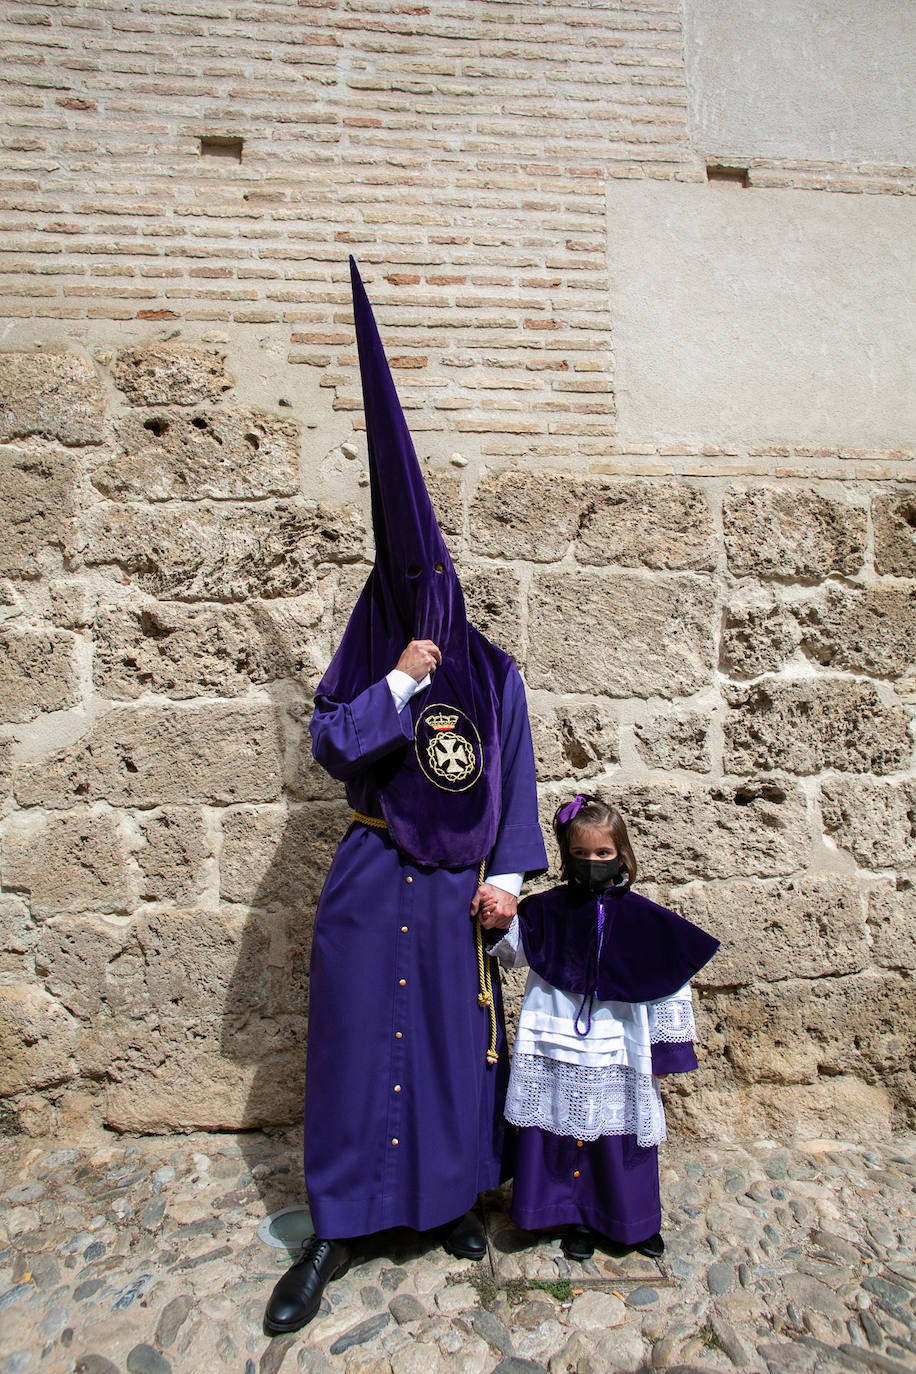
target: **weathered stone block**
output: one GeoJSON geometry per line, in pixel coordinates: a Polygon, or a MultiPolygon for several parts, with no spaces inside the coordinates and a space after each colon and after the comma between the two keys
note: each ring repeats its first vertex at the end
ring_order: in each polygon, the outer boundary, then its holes
{"type": "Polygon", "coordinates": [[[767,607],[732,607],[724,612],[720,648],[720,670],[727,675],[736,678],[750,678],[777,671],[792,657],[800,640],[800,635],[792,616],[786,608],[776,605],[767,607]]]}
{"type": "Polygon", "coordinates": [[[916,588],[892,587],[873,587],[862,593],[831,585],[827,589],[823,600],[792,607],[801,632],[803,650],[808,657],[829,668],[895,678],[912,672],[916,661],[916,588]]]}
{"type": "Polygon", "coordinates": [[[257,704],[222,704],[187,707],[116,708],[97,721],[81,740],[41,761],[21,766],[16,778],[16,794],[20,804],[67,808],[77,798],[148,807],[199,802],[219,805],[242,801],[273,801],[281,788],[283,737],[277,709],[257,704]]]}
{"type": "Polygon", "coordinates": [[[550,707],[544,713],[530,712],[537,773],[540,779],[587,778],[603,772],[619,762],[619,729],[616,717],[610,714],[604,705],[581,702],[550,707]]]}
{"type": "Polygon", "coordinates": [[[821,810],[825,829],[839,847],[850,850],[861,867],[876,869],[913,866],[916,861],[916,784],[885,784],[870,779],[830,778],[821,782],[821,810]]]}
{"type": "Polygon", "coordinates": [[[31,973],[29,956],[35,940],[36,928],[31,920],[27,904],[18,897],[11,895],[0,895],[0,974],[9,974],[27,978],[31,973]]]}
{"type": "Polygon", "coordinates": [[[226,813],[222,821],[223,837],[220,859],[220,893],[222,900],[260,909],[279,908],[308,914],[307,930],[332,857],[350,822],[351,814],[345,799],[335,802],[313,803],[306,807],[241,808],[226,813]]]}
{"type": "Polygon", "coordinates": [[[45,1088],[71,1080],[80,1073],[79,1051],[84,1039],[79,1026],[53,997],[37,986],[22,983],[10,986],[0,985],[0,1096],[11,1097],[26,1090],[45,1088]]]}
{"type": "Polygon", "coordinates": [[[189,903],[199,897],[206,880],[208,862],[212,857],[212,847],[205,818],[200,810],[182,807],[167,807],[151,814],[140,814],[136,820],[145,842],[135,855],[142,873],[140,896],[143,901],[189,903]]]}
{"type": "Polygon", "coordinates": [[[65,631],[6,628],[0,629],[0,722],[28,722],[43,712],[61,710],[76,704],[79,698],[78,668],[76,658],[76,638],[65,631]]]}
{"type": "Polygon", "coordinates": [[[107,811],[92,811],[81,808],[62,815],[42,816],[14,813],[5,824],[2,858],[2,878],[4,889],[29,892],[32,917],[43,918],[67,912],[94,911],[125,913],[132,908],[128,853],[116,816],[107,811]]]}
{"type": "Polygon", "coordinates": [[[69,446],[101,443],[104,437],[104,399],[99,381],[91,365],[84,359],[72,354],[55,354],[37,351],[0,353],[0,443],[33,435],[58,441],[69,446]]]}
{"type": "Polygon", "coordinates": [[[751,1082],[814,1083],[819,1075],[848,1073],[866,1082],[886,1082],[888,1074],[909,1070],[916,1055],[916,985],[889,973],[865,973],[821,982],[816,998],[809,995],[811,986],[790,981],[761,988],[732,992],[726,1016],[727,1057],[739,1080],[751,1082]]]}
{"type": "Polygon", "coordinates": [[[313,758],[308,724],[312,716],[313,704],[310,700],[287,705],[287,713],[300,724],[298,748],[291,773],[286,779],[286,789],[289,796],[295,800],[320,801],[345,801],[344,784],[332,778],[313,758]]]}
{"type": "Polygon", "coordinates": [[[370,575],[371,564],[360,560],[350,564],[332,565],[326,564],[318,571],[317,592],[324,605],[331,608],[330,646],[323,658],[322,667],[326,667],[343,634],[358,597],[370,575]]]}
{"type": "Polygon", "coordinates": [[[578,534],[583,505],[583,483],[564,475],[519,472],[510,470],[484,479],[480,484],[471,504],[470,515],[471,544],[477,554],[492,557],[516,558],[539,562],[552,562],[562,557],[578,534]]]}
{"type": "Polygon", "coordinates": [[[707,786],[660,782],[624,786],[613,800],[625,818],[640,869],[640,883],[650,880],[683,884],[697,878],[764,877],[790,873],[805,865],[809,846],[804,795],[797,783],[778,778],[752,779],[744,784],[707,786]]]}
{"type": "Polygon", "coordinates": [[[452,473],[424,466],[423,475],[442,535],[449,537],[450,550],[454,556],[451,540],[456,540],[462,535],[464,526],[464,514],[460,480],[452,473]]]}
{"type": "Polygon", "coordinates": [[[83,533],[84,556],[89,566],[119,565],[144,591],[166,599],[228,601],[296,596],[316,589],[316,564],[357,560],[363,551],[365,532],[358,514],[351,507],[334,512],[309,501],[240,507],[215,506],[209,503],[151,508],[101,503],[86,514],[83,533]]]}
{"type": "Polygon", "coordinates": [[[458,567],[469,620],[487,637],[518,661],[521,653],[520,623],[521,619],[521,589],[517,573],[511,568],[484,568],[479,566],[458,567]]]}
{"type": "Polygon", "coordinates": [[[170,1022],[172,1027],[210,1024],[220,1028],[225,1016],[242,1024],[253,1011],[270,1016],[282,1012],[284,1004],[276,989],[284,982],[281,963],[284,951],[278,947],[276,963],[271,956],[272,933],[268,924],[248,921],[233,912],[165,907],[147,911],[133,923],[131,940],[127,947],[127,959],[135,959],[135,967],[118,986],[112,983],[106,996],[115,1011],[135,1015],[139,1006],[156,1025],[170,1022]]]}
{"type": "Polygon", "coordinates": [[[820,580],[833,571],[851,576],[862,568],[866,544],[866,515],[863,509],[804,489],[761,487],[730,490],[723,506],[724,534],[729,570],[736,575],[785,579],[820,580]]]}
{"type": "Polygon", "coordinates": [[[885,882],[871,890],[868,900],[868,926],[872,941],[872,957],[879,966],[905,971],[911,974],[916,970],[916,889],[909,879],[898,878],[895,882],[885,882]]]}
{"type": "Polygon", "coordinates": [[[118,1080],[106,1086],[104,1126],[120,1132],[170,1134],[176,1130],[229,1131],[259,1128],[272,1124],[287,1125],[301,1117],[305,1061],[306,1027],[303,1016],[284,1016],[282,1027],[261,1021],[256,1039],[235,1042],[239,1051],[235,1058],[221,1046],[217,1032],[207,1036],[195,1032],[195,1054],[189,1058],[184,1036],[166,1038],[154,1062],[133,1061],[119,1067],[118,1080]]]}
{"type": "Polygon", "coordinates": [[[526,676],[530,686],[561,692],[586,692],[619,697],[680,696],[691,694],[707,684],[712,677],[714,592],[710,584],[688,576],[667,575],[650,578],[634,573],[619,573],[604,577],[593,574],[545,573],[536,578],[529,599],[529,622],[532,632],[526,676]]]}
{"type": "Polygon", "coordinates": [[[811,874],[773,884],[738,882],[695,889],[671,901],[678,911],[723,941],[718,954],[697,976],[696,983],[709,987],[746,984],[758,979],[773,983],[789,978],[811,979],[860,971],[869,963],[863,900],[855,880],[833,875],[811,874]]]}
{"type": "Polygon", "coordinates": [[[62,452],[44,451],[33,455],[22,448],[0,446],[0,576],[35,578],[41,571],[39,555],[46,548],[66,549],[71,539],[75,486],[75,469],[72,456],[62,452]]]}
{"type": "Polygon", "coordinates": [[[894,492],[877,496],[872,500],[872,513],[875,549],[875,566],[877,573],[905,577],[916,577],[916,487],[903,487],[894,492]]]}
{"type": "Polygon", "coordinates": [[[767,1083],[742,1083],[727,1087],[702,1087],[682,1097],[669,1090],[665,1099],[669,1133],[710,1138],[792,1140],[822,1137],[867,1143],[890,1138],[895,1104],[885,1084],[865,1084],[850,1076],[841,1075],[802,1084],[767,1083]]]}
{"type": "Polygon", "coordinates": [[[179,405],[188,406],[218,399],[231,389],[232,381],[225,373],[225,355],[194,348],[154,346],[126,349],[119,352],[114,369],[114,380],[130,404],[141,406],[179,405]]]}
{"type": "Polygon", "coordinates": [[[90,916],[60,916],[43,926],[36,943],[35,968],[46,989],[69,1014],[101,1031],[103,1020],[110,1023],[111,1011],[108,1005],[107,985],[109,965],[119,958],[130,937],[129,932],[106,924],[102,919],[90,916]]]}
{"type": "Polygon", "coordinates": [[[844,771],[887,773],[907,767],[912,749],[905,709],[885,704],[871,683],[843,681],[786,681],[771,679],[747,688],[726,688],[725,695],[731,709],[724,724],[726,772],[737,774],[774,769],[806,775],[829,767],[844,771]]]}
{"type": "Polygon", "coordinates": [[[0,742],[0,802],[9,795],[11,787],[12,771],[12,741],[3,738],[0,742]]]}
{"type": "Polygon", "coordinates": [[[710,716],[700,711],[687,711],[680,715],[659,716],[635,725],[636,749],[642,759],[649,767],[661,770],[681,769],[699,772],[708,772],[712,766],[709,745],[710,716]]]}
{"type": "Polygon", "coordinates": [[[247,605],[191,606],[136,597],[131,602],[101,607],[97,615],[93,671],[95,688],[104,697],[129,700],[149,691],[179,699],[203,695],[237,696],[247,693],[252,684],[303,676],[309,681],[316,674],[319,649],[313,635],[322,613],[322,604],[315,595],[247,605]]]}
{"type": "Polygon", "coordinates": [[[590,483],[585,486],[579,537],[574,551],[579,562],[601,566],[616,565],[657,569],[703,571],[714,569],[716,563],[716,542],[710,509],[705,496],[700,490],[680,481],[621,481],[598,485],[590,483]]]}
{"type": "Polygon", "coordinates": [[[222,843],[220,851],[220,900],[266,907],[292,891],[290,875],[281,876],[276,861],[285,837],[295,827],[299,832],[299,845],[304,839],[302,828],[303,815],[299,813],[299,823],[286,807],[257,808],[245,807],[226,812],[222,819],[222,843]]]}
{"type": "Polygon", "coordinates": [[[262,411],[208,408],[193,415],[182,413],[129,414],[116,430],[120,453],[92,472],[92,484],[107,497],[117,501],[219,498],[247,499],[293,495],[299,490],[299,427],[293,421],[278,419],[262,411]]]}
{"type": "Polygon", "coordinates": [[[149,911],[135,922],[125,952],[109,967],[106,998],[118,1020],[144,1018],[151,1031],[144,1039],[122,1042],[108,1096],[105,1122],[121,1129],[221,1128],[292,1119],[301,1111],[305,1034],[304,1017],[297,1004],[302,984],[302,952],[291,947],[287,928],[281,920],[243,918],[225,911],[161,909],[149,911]],[[194,1038],[195,1054],[188,1059],[188,1037],[194,1038]]]}
{"type": "Polygon", "coordinates": [[[58,579],[50,583],[48,588],[50,605],[48,619],[58,626],[74,629],[84,628],[91,623],[97,596],[97,590],[85,581],[80,579],[58,579]]]}

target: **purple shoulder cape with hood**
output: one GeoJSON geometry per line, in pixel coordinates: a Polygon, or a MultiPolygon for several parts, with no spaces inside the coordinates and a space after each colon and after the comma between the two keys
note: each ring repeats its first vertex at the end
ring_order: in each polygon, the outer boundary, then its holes
{"type": "Polygon", "coordinates": [[[462,589],[434,513],[362,280],[351,256],[351,283],[368,443],[375,564],[353,610],[337,651],[318,687],[316,697],[349,702],[393,669],[410,639],[430,639],[438,645],[443,659],[428,689],[415,695],[409,704],[413,738],[371,769],[382,814],[395,845],[421,865],[460,868],[485,860],[495,841],[500,817],[499,702],[512,661],[468,622],[462,589]]]}
{"type": "Polygon", "coordinates": [[[572,882],[523,899],[518,910],[522,939],[529,966],[545,981],[562,991],[604,1001],[644,1002],[672,996],[712,958],[720,943],[700,928],[670,910],[628,890],[630,880],[624,877],[598,897],[572,882]]]}

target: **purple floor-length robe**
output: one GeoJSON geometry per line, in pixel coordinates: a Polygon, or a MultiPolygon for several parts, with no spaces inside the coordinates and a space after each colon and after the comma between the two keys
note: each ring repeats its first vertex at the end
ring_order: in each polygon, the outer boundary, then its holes
{"type": "MultiPolygon", "coordinates": [[[[509,1071],[497,974],[493,979],[500,1026],[499,1063],[487,1068],[488,1016],[478,1004],[478,975],[470,904],[478,884],[477,869],[421,868],[396,849],[385,831],[354,823],[334,856],[319,902],[312,949],[305,1122],[305,1177],[316,1234],[341,1239],[404,1224],[422,1231],[458,1217],[472,1206],[478,1194],[508,1176],[502,1111],[509,1071]]],[[[320,703],[311,724],[314,756],[332,776],[345,782],[353,809],[372,816],[381,814],[365,769],[413,737],[409,711],[397,714],[387,683],[382,679],[349,703],[320,703]]],[[[538,822],[534,762],[523,685],[514,667],[507,679],[500,710],[501,822],[487,870],[494,873],[545,871],[547,859],[538,822]]]]}

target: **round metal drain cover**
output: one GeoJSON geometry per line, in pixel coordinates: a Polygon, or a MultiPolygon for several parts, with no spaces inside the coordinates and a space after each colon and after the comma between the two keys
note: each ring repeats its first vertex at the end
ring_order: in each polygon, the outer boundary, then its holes
{"type": "Polygon", "coordinates": [[[307,1208],[299,1206],[291,1206],[282,1209],[263,1219],[258,1228],[259,1239],[268,1246],[279,1249],[297,1250],[314,1232],[310,1214],[307,1208]]]}

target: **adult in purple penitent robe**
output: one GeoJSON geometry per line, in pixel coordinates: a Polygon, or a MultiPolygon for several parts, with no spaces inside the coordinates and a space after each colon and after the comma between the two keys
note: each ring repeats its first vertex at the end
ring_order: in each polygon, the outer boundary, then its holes
{"type": "Polygon", "coordinates": [[[305,1177],[316,1234],[273,1290],[264,1321],[270,1333],[294,1331],[314,1317],[326,1284],[349,1268],[352,1238],[395,1226],[442,1230],[449,1253],[476,1260],[487,1253],[482,1228],[472,1209],[478,1194],[507,1177],[503,1115],[508,1068],[498,976],[492,973],[479,928],[509,925],[524,876],[546,869],[546,854],[538,822],[533,753],[522,681],[510,658],[469,624],[458,579],[435,518],[361,280],[350,262],[369,451],[375,564],[318,691],[311,729],[315,759],[344,784],[355,815],[331,865],[320,899],[312,948],[305,1126],[305,1177]]]}

